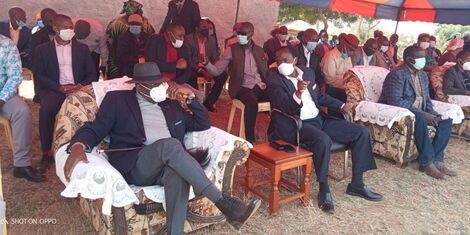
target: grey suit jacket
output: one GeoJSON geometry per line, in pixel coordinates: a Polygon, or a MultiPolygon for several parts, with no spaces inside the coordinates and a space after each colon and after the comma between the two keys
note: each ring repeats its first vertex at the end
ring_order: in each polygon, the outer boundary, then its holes
{"type": "MultiPolygon", "coordinates": [[[[198,39],[196,33],[191,33],[186,36],[184,41],[184,45],[187,49],[186,50],[189,54],[189,65],[195,70],[199,69],[198,68],[199,58],[200,52],[198,39]]],[[[213,63],[217,62],[219,58],[218,47],[218,46],[214,37],[213,36],[209,36],[205,43],[205,55],[209,58],[209,62],[213,63]]]]}
{"type": "MultiPolygon", "coordinates": [[[[352,63],[353,66],[364,65],[364,57],[365,53],[362,48],[361,46],[359,49],[357,49],[351,59],[352,63]]],[[[377,55],[373,54],[371,59],[368,65],[373,66],[377,65],[376,64],[376,56],[377,55]]]]}
{"type": "Polygon", "coordinates": [[[465,95],[467,90],[465,89],[464,78],[464,74],[462,73],[466,73],[470,75],[470,72],[467,71],[461,72],[457,66],[458,65],[454,65],[446,71],[443,81],[443,88],[444,92],[448,95],[465,95]]]}

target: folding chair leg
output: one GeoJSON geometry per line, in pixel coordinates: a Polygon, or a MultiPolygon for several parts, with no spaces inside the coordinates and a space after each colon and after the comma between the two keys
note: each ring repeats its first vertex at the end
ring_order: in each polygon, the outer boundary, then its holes
{"type": "Polygon", "coordinates": [[[234,118],[236,110],[236,108],[233,104],[231,108],[228,124],[227,131],[229,133],[230,133],[232,128],[234,118]]]}
{"type": "Polygon", "coordinates": [[[344,180],[347,176],[348,162],[349,152],[347,151],[345,151],[344,154],[343,172],[343,173],[342,177],[337,177],[332,174],[329,173],[329,177],[336,181],[340,181],[344,180]]]}

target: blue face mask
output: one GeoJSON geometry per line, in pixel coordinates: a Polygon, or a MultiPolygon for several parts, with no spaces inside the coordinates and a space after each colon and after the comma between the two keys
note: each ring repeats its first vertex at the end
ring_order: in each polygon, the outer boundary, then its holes
{"type": "Polygon", "coordinates": [[[307,42],[307,45],[306,46],[309,51],[311,51],[315,50],[316,47],[318,43],[316,42],[307,42]]]}
{"type": "Polygon", "coordinates": [[[343,59],[348,59],[349,58],[349,54],[346,52],[341,52],[341,55],[343,59]]]}
{"type": "Polygon", "coordinates": [[[248,44],[249,40],[248,41],[248,36],[244,35],[238,35],[237,38],[238,42],[240,45],[244,45],[248,44]]]}
{"type": "Polygon", "coordinates": [[[338,45],[339,44],[339,40],[334,40],[335,45],[338,45]]]}
{"type": "Polygon", "coordinates": [[[16,25],[17,24],[19,28],[23,28],[27,26],[26,25],[23,21],[16,21],[16,25]]]}
{"type": "Polygon", "coordinates": [[[37,21],[38,26],[41,28],[43,28],[45,26],[42,20],[38,20],[40,21],[37,21]]]}
{"type": "Polygon", "coordinates": [[[129,30],[133,35],[137,35],[141,33],[142,27],[139,25],[131,25],[129,26],[129,30]]]}
{"type": "Polygon", "coordinates": [[[415,63],[413,65],[415,69],[420,70],[424,68],[426,64],[426,58],[424,57],[420,58],[416,58],[415,60],[415,63]]]}

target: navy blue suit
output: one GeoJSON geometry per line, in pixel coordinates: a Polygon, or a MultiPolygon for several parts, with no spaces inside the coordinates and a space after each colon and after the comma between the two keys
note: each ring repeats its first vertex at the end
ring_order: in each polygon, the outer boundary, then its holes
{"type": "MultiPolygon", "coordinates": [[[[59,75],[60,77],[59,63],[54,40],[41,45],[36,48],[35,53],[33,67],[34,76],[36,81],[39,86],[40,108],[39,128],[40,132],[41,144],[42,151],[46,152],[51,149],[53,130],[55,122],[55,117],[59,110],[66,96],[58,90],[61,87],[59,75]]],[[[80,84],[84,86],[89,85],[93,82],[99,80],[89,50],[87,46],[72,39],[72,66],[74,81],[74,85],[80,84]]]]}
{"type": "MultiPolygon", "coordinates": [[[[372,153],[370,131],[365,127],[350,123],[346,121],[331,117],[322,111],[321,106],[325,106],[329,108],[340,109],[343,104],[342,102],[325,94],[320,93],[318,86],[315,86],[315,74],[310,68],[300,67],[304,73],[302,79],[311,83],[308,86],[308,91],[320,112],[316,117],[312,119],[302,120],[302,128],[300,132],[300,141],[312,151],[317,180],[321,183],[327,182],[331,147],[333,141],[345,144],[351,147],[353,168],[353,173],[360,173],[377,168],[372,153]]],[[[275,69],[271,69],[267,79],[267,89],[272,108],[280,109],[281,111],[290,115],[299,116],[303,103],[297,103],[293,97],[296,90],[294,84],[275,69]]],[[[273,111],[273,113],[268,131],[268,137],[270,141],[275,140],[283,140],[293,144],[297,144],[296,137],[297,130],[293,121],[273,111]]]]}
{"type": "MultiPolygon", "coordinates": [[[[71,145],[77,142],[81,142],[92,148],[102,141],[105,136],[109,135],[111,140],[109,148],[114,149],[136,147],[141,147],[146,140],[144,126],[140,108],[136,96],[136,90],[130,91],[116,91],[108,92],[101,105],[94,122],[88,122],[78,130],[71,141],[71,145]]],[[[192,131],[202,131],[210,128],[211,124],[210,118],[207,112],[200,102],[194,101],[187,106],[194,113],[191,115],[182,109],[178,101],[171,100],[167,100],[159,104],[165,117],[169,131],[172,137],[182,142],[186,133],[192,131]]],[[[108,153],[110,163],[120,172],[124,175],[134,168],[140,150],[124,151],[108,153]]]]}
{"type": "MultiPolygon", "coordinates": [[[[31,31],[32,30],[27,27],[25,27],[20,30],[19,34],[19,38],[17,43],[17,47],[19,51],[21,56],[22,66],[28,68],[30,68],[30,55],[29,46],[31,35],[31,31]]],[[[9,38],[11,38],[10,33],[10,23],[7,19],[6,21],[0,21],[0,34],[5,36],[9,38]]]]}
{"type": "Polygon", "coordinates": [[[415,114],[415,128],[414,132],[415,142],[419,153],[418,160],[420,166],[426,166],[436,161],[444,162],[444,151],[448,143],[451,134],[452,124],[452,120],[450,119],[439,121],[435,138],[431,143],[428,133],[427,122],[423,112],[432,113],[430,114],[439,115],[433,108],[432,102],[429,93],[429,81],[425,72],[421,70],[418,74],[422,92],[423,101],[422,108],[413,107],[416,97],[416,91],[410,69],[404,64],[388,74],[384,82],[381,96],[378,102],[408,109],[415,114]]]}

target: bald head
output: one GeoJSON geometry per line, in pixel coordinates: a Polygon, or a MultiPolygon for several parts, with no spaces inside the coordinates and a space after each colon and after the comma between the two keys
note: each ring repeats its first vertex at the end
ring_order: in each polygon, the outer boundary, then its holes
{"type": "Polygon", "coordinates": [[[171,37],[170,36],[170,40],[173,42],[176,42],[176,40],[184,40],[185,34],[185,30],[183,26],[176,24],[173,24],[169,25],[166,31],[171,37]]]}
{"type": "Polygon", "coordinates": [[[24,10],[22,8],[18,7],[12,7],[8,12],[11,24],[15,30],[18,29],[19,26],[24,26],[24,25],[26,21],[26,14],[24,10]]]}
{"type": "Polygon", "coordinates": [[[83,39],[87,38],[90,34],[91,32],[91,27],[90,23],[84,20],[79,20],[75,23],[74,30],[76,35],[76,39],[80,40],[83,39]]]}
{"type": "Polygon", "coordinates": [[[42,10],[40,14],[41,16],[41,18],[46,28],[49,32],[50,33],[54,33],[52,26],[53,26],[53,20],[54,18],[57,14],[54,10],[49,8],[46,8],[42,10]]]}
{"type": "Polygon", "coordinates": [[[319,36],[317,32],[313,29],[308,29],[304,31],[302,37],[302,43],[307,44],[309,42],[318,42],[319,38],[319,36]]]}
{"type": "Polygon", "coordinates": [[[379,46],[389,46],[389,40],[384,36],[380,36],[377,38],[377,42],[379,46]]]}

